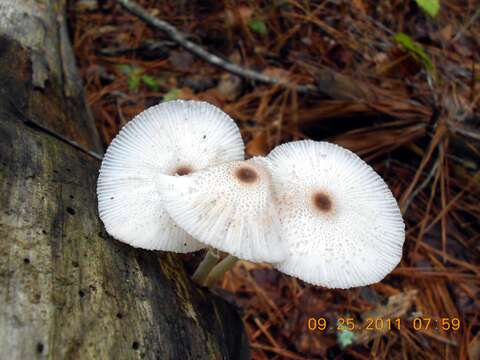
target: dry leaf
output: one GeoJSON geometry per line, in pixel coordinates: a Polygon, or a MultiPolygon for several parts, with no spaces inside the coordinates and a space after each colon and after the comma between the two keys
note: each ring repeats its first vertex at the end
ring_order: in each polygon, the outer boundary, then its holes
{"type": "Polygon", "coordinates": [[[388,327],[384,327],[381,329],[370,330],[365,328],[367,324],[367,319],[375,319],[377,318],[385,320],[405,317],[407,313],[412,306],[418,292],[417,290],[411,290],[389,297],[387,305],[379,305],[372,311],[364,313],[362,317],[364,320],[360,327],[360,331],[355,333],[354,343],[359,344],[365,344],[374,339],[382,336],[389,331],[388,327]]]}
{"type": "Polygon", "coordinates": [[[252,18],[253,10],[249,7],[244,5],[240,5],[232,9],[227,9],[224,14],[225,24],[228,27],[234,27],[240,25],[242,22],[246,24],[252,18]]]}
{"type": "Polygon", "coordinates": [[[227,73],[223,74],[219,83],[216,89],[220,96],[229,101],[232,101],[237,99],[241,93],[242,89],[242,81],[240,77],[227,73]]]}

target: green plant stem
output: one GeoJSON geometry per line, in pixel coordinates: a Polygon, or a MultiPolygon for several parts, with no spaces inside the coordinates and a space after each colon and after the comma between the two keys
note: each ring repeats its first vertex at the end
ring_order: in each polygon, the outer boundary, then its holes
{"type": "Polygon", "coordinates": [[[222,277],[224,273],[232,268],[238,259],[234,256],[233,255],[229,255],[226,257],[216,265],[213,268],[208,275],[206,279],[205,284],[206,286],[210,287],[218,280],[222,277]]]}
{"type": "Polygon", "coordinates": [[[208,275],[212,269],[217,263],[219,261],[220,257],[218,253],[215,249],[210,248],[201,262],[195,271],[192,277],[193,281],[200,285],[203,285],[208,275]]]}

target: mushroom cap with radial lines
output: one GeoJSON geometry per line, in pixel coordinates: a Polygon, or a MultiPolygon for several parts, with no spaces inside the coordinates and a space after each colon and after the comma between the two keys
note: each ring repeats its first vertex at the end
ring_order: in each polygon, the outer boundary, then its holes
{"type": "Polygon", "coordinates": [[[218,108],[205,102],[178,100],[164,103],[151,107],[138,115],[123,128],[110,145],[102,162],[97,187],[99,214],[106,227],[107,232],[117,239],[133,246],[149,249],[183,252],[194,251],[204,247],[173,222],[163,208],[162,199],[156,186],[156,179],[160,174],[183,175],[214,165],[234,160],[244,160],[244,145],[238,128],[232,119],[218,108]]]}
{"type": "Polygon", "coordinates": [[[405,235],[403,219],[396,201],[388,187],[380,176],[367,164],[352,152],[341,147],[327,142],[303,141],[295,141],[278,146],[268,156],[279,217],[282,225],[282,237],[288,244],[290,256],[284,261],[274,266],[281,271],[310,283],[331,288],[347,288],[375,283],[384,278],[400,262],[405,235]]]}
{"type": "Polygon", "coordinates": [[[257,262],[277,262],[285,259],[288,253],[286,246],[280,239],[280,225],[272,196],[271,179],[263,158],[254,158],[247,161],[235,161],[216,166],[181,177],[167,176],[159,178],[165,208],[176,223],[201,242],[213,247],[229,253],[239,258],[257,262]]]}

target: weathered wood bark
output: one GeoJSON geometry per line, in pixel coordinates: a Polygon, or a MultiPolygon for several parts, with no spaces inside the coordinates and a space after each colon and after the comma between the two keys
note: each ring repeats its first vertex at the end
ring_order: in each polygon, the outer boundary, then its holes
{"type": "Polygon", "coordinates": [[[171,254],[138,250],[115,241],[106,235],[97,216],[95,190],[99,162],[62,141],[31,125],[35,122],[77,142],[90,150],[100,151],[99,141],[91,118],[85,106],[68,44],[63,16],[63,0],[0,0],[0,359],[140,359],[240,359],[249,357],[248,344],[241,320],[233,306],[192,284],[177,257],[171,254]]]}

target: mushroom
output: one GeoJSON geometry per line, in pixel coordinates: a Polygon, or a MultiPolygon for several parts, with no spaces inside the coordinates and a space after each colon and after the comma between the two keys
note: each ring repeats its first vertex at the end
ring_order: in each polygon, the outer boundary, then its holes
{"type": "Polygon", "coordinates": [[[173,222],[164,209],[161,195],[156,186],[158,177],[162,174],[175,175],[179,178],[207,167],[225,162],[244,159],[244,145],[238,128],[232,119],[218,108],[205,102],[178,100],[164,103],[151,107],[138,115],[122,129],[109,146],[101,165],[97,188],[99,215],[105,225],[107,232],[117,239],[135,247],[178,252],[186,252],[195,251],[204,247],[173,222]]]}
{"type": "MultiPolygon", "coordinates": [[[[275,207],[271,185],[271,178],[264,158],[257,157],[246,161],[233,161],[205,169],[180,178],[172,176],[162,176],[159,180],[162,184],[162,192],[163,204],[168,213],[176,223],[201,242],[210,246],[228,253],[236,257],[256,262],[277,262],[285,259],[288,253],[285,244],[280,241],[280,225],[275,207]]],[[[226,263],[232,263],[230,258],[226,263]]]]}
{"type": "Polygon", "coordinates": [[[341,147],[327,142],[303,141],[295,141],[278,146],[267,156],[272,177],[276,204],[282,228],[282,238],[287,242],[290,254],[285,260],[274,265],[278,270],[312,284],[333,288],[347,288],[366,285],[380,281],[399,264],[402,254],[402,247],[405,237],[404,223],[397,203],[388,187],[380,176],[367,164],[352,152],[341,147]]]}

